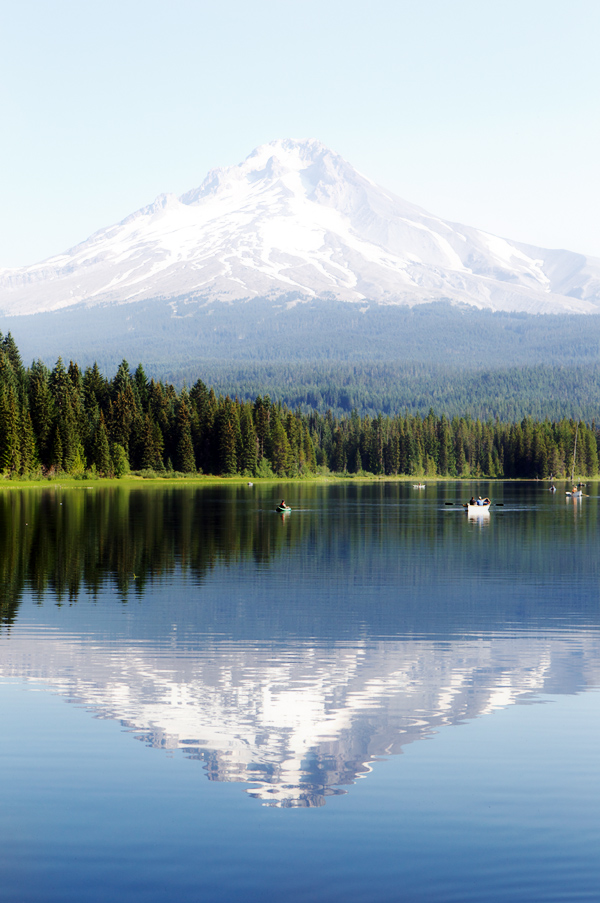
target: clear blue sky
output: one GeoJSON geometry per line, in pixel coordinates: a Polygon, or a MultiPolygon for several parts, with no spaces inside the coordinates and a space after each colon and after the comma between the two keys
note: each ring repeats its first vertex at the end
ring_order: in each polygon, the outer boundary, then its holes
{"type": "Polygon", "coordinates": [[[210,168],[239,163],[258,145],[278,137],[317,137],[378,183],[435,214],[525,242],[600,255],[600,4],[595,0],[395,0],[218,0],[18,0],[0,0],[1,207],[0,226],[0,267],[26,265],[66,249],[154,200],[162,191],[180,194],[200,183],[210,168]]]}

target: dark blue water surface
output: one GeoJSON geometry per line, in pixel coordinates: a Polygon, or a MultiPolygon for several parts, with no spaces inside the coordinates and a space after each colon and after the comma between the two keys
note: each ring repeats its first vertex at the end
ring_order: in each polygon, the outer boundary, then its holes
{"type": "Polygon", "coordinates": [[[600,500],[595,486],[579,501],[548,492],[548,484],[404,484],[379,482],[149,489],[5,490],[0,493],[0,900],[28,903],[107,901],[425,901],[597,901],[600,885],[600,500]],[[490,514],[470,518],[460,504],[474,492],[494,498],[490,514]],[[281,516],[273,508],[283,496],[294,510],[281,516]]]}

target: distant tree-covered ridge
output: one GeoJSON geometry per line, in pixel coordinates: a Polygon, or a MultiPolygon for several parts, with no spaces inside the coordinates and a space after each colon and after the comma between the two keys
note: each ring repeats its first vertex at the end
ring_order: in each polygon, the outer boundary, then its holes
{"type": "Polygon", "coordinates": [[[217,394],[199,379],[191,389],[176,390],[172,384],[147,378],[141,363],[133,373],[124,360],[111,380],[102,375],[96,363],[82,371],[75,362],[66,367],[60,357],[52,371],[39,361],[25,369],[13,337],[0,335],[0,470],[5,477],[55,474],[121,476],[132,470],[146,474],[167,473],[294,477],[326,469],[335,473],[389,475],[528,478],[569,475],[575,450],[577,475],[594,476],[598,473],[598,433],[593,422],[525,418],[519,421],[416,413],[361,415],[355,410],[343,415],[289,407],[265,395],[243,400],[217,394]]]}
{"type": "Polygon", "coordinates": [[[539,316],[475,310],[444,303],[423,304],[410,308],[391,305],[363,305],[323,299],[295,303],[292,295],[286,300],[253,299],[251,303],[207,303],[184,296],[171,305],[160,299],[134,304],[76,308],[28,317],[1,317],[0,328],[16,337],[23,360],[41,359],[50,368],[60,355],[67,361],[76,347],[81,370],[96,363],[104,375],[114,374],[123,358],[143,362],[147,376],[180,388],[193,385],[199,375],[215,392],[245,401],[267,394],[290,408],[349,415],[355,408],[361,416],[405,412],[426,415],[431,407],[440,415],[507,421],[573,418],[591,423],[600,408],[600,315],[539,316]]]}
{"type": "MultiPolygon", "coordinates": [[[[428,364],[414,361],[355,363],[337,361],[332,363],[308,362],[238,364],[230,361],[203,361],[201,369],[204,379],[217,393],[249,401],[265,393],[291,408],[324,413],[328,410],[339,416],[356,411],[362,415],[394,414],[400,412],[426,415],[431,408],[450,419],[457,416],[513,422],[529,417],[535,420],[572,418],[592,422],[600,409],[600,365],[596,363],[574,366],[539,364],[527,367],[463,369],[445,364],[428,364]]],[[[161,377],[179,387],[193,382],[200,368],[196,364],[182,369],[172,368],[161,373],[161,377]]]]}

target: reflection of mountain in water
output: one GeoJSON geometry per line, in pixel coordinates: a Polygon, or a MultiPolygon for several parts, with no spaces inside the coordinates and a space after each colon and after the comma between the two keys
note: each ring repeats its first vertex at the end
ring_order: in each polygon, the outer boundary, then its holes
{"type": "Polygon", "coordinates": [[[401,752],[404,746],[431,734],[442,726],[456,724],[542,692],[572,692],[600,683],[600,637],[596,631],[539,638],[515,635],[449,640],[363,640],[352,643],[323,644],[306,641],[292,645],[206,640],[194,650],[170,636],[156,644],[82,635],[63,635],[55,629],[16,629],[1,641],[0,676],[40,680],[69,700],[88,706],[103,718],[117,719],[153,747],[183,749],[188,756],[202,760],[210,780],[251,782],[250,794],[273,806],[317,806],[370,770],[372,760],[401,752]]]}
{"type": "Polygon", "coordinates": [[[417,496],[406,483],[341,485],[295,484],[293,513],[283,521],[273,510],[273,499],[290,496],[278,487],[188,487],[162,490],[92,489],[62,492],[57,488],[26,493],[0,492],[0,676],[42,680],[58,693],[92,708],[101,717],[119,720],[152,746],[180,749],[203,762],[210,780],[251,782],[251,794],[272,805],[317,805],[370,770],[371,762],[437,730],[540,692],[575,692],[600,683],[600,562],[597,552],[598,502],[591,497],[578,507],[553,504],[548,494],[509,485],[479,484],[479,493],[505,500],[484,525],[470,522],[461,509],[445,508],[446,499],[469,491],[444,483],[417,496]]]}

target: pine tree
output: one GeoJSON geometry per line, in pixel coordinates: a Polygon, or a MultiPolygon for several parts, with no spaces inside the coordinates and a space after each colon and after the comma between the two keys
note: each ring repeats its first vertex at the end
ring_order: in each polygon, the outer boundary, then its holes
{"type": "Polygon", "coordinates": [[[20,420],[16,389],[10,384],[8,388],[4,385],[0,391],[0,468],[3,473],[10,475],[20,472],[21,466],[20,437],[20,420]]]}
{"type": "MultiPolygon", "coordinates": [[[[79,412],[81,399],[78,377],[75,386],[71,377],[65,369],[61,357],[50,375],[49,384],[56,414],[55,418],[51,462],[57,469],[69,472],[76,457],[77,449],[81,442],[79,412]]],[[[78,375],[78,368],[73,372],[78,375]]]]}
{"type": "Polygon", "coordinates": [[[46,467],[50,467],[50,440],[54,417],[54,406],[50,392],[49,375],[48,369],[39,360],[31,365],[28,381],[29,409],[33,430],[37,443],[38,451],[42,465],[46,467]]]}
{"type": "Polygon", "coordinates": [[[87,412],[96,408],[104,408],[108,399],[109,389],[107,381],[101,374],[96,361],[92,367],[88,367],[85,372],[83,378],[83,385],[84,407],[87,412]]]}
{"type": "Polygon", "coordinates": [[[314,445],[310,433],[306,424],[304,424],[303,427],[303,440],[302,438],[305,466],[309,472],[314,472],[317,467],[314,445]]]}
{"type": "Polygon", "coordinates": [[[119,393],[123,393],[127,388],[131,387],[132,379],[128,362],[124,359],[123,359],[112,382],[111,389],[111,393],[114,399],[119,393]]]}
{"type": "Polygon", "coordinates": [[[270,452],[270,399],[268,395],[263,398],[259,395],[255,400],[254,407],[254,422],[258,443],[258,458],[268,457],[270,452]]]}
{"type": "Polygon", "coordinates": [[[80,442],[86,442],[89,425],[85,409],[84,402],[83,377],[77,364],[71,361],[68,370],[68,375],[71,386],[70,401],[72,412],[75,422],[75,429],[80,442]]]}
{"type": "Polygon", "coordinates": [[[341,429],[338,427],[334,433],[332,457],[330,464],[330,467],[334,472],[341,473],[346,470],[346,457],[344,439],[341,429]]]}
{"type": "Polygon", "coordinates": [[[156,469],[158,455],[155,440],[154,422],[149,414],[145,414],[141,440],[140,468],[145,469],[156,469]]]}
{"type": "Polygon", "coordinates": [[[586,475],[593,477],[597,475],[599,466],[597,442],[595,437],[592,431],[586,428],[584,441],[585,447],[586,475]]]}
{"type": "Polygon", "coordinates": [[[95,464],[98,471],[102,476],[110,476],[112,467],[108,436],[103,414],[101,412],[99,422],[95,437],[93,463],[95,464]]]}
{"type": "Polygon", "coordinates": [[[117,392],[112,401],[109,431],[112,441],[120,445],[129,453],[129,447],[133,423],[135,418],[139,412],[136,403],[135,394],[131,384],[126,384],[123,389],[117,392]]]}
{"type": "Polygon", "coordinates": [[[380,414],[372,423],[370,457],[370,471],[375,474],[384,474],[384,469],[383,449],[384,441],[384,431],[382,418],[380,414]]]}
{"type": "MultiPolygon", "coordinates": [[[[422,447],[419,434],[413,431],[409,431],[408,444],[408,473],[413,476],[420,476],[424,474],[423,455],[422,447]]],[[[417,418],[413,418],[412,423],[414,427],[417,418]]]]}
{"type": "Polygon", "coordinates": [[[152,421],[152,427],[153,443],[155,451],[155,463],[154,468],[158,471],[164,471],[165,467],[165,451],[164,438],[161,430],[158,424],[152,421]]]}
{"type": "Polygon", "coordinates": [[[138,401],[142,411],[146,412],[148,404],[148,381],[143,367],[140,362],[134,373],[133,381],[138,401]]]}
{"type": "Polygon", "coordinates": [[[25,475],[31,473],[35,468],[37,464],[37,458],[34,432],[31,417],[27,407],[21,412],[20,421],[20,472],[25,475]]]}
{"type": "Polygon", "coordinates": [[[289,476],[295,476],[301,470],[304,459],[304,455],[302,445],[302,430],[299,416],[294,416],[291,412],[287,412],[283,422],[284,427],[290,448],[290,456],[287,471],[289,476]]]}
{"type": "Polygon", "coordinates": [[[70,473],[79,475],[84,473],[87,465],[84,447],[81,443],[76,447],[70,468],[70,473]]]}
{"type": "Polygon", "coordinates": [[[9,362],[11,367],[15,386],[19,403],[23,402],[26,391],[26,373],[22,363],[22,360],[16,344],[10,332],[2,340],[0,346],[1,350],[9,362]]]}
{"type": "Polygon", "coordinates": [[[176,470],[185,473],[196,473],[196,466],[191,431],[190,419],[186,402],[185,394],[180,401],[177,416],[177,440],[176,463],[176,470]]]}
{"type": "Polygon", "coordinates": [[[279,476],[286,476],[291,460],[290,448],[288,439],[280,419],[277,413],[273,411],[271,422],[270,447],[271,445],[271,465],[275,473],[279,476]]]}
{"type": "Polygon", "coordinates": [[[169,403],[166,393],[162,384],[151,379],[148,391],[148,411],[151,415],[153,420],[159,427],[164,441],[168,435],[170,426],[168,413],[169,403]]]}
{"type": "Polygon", "coordinates": [[[258,441],[254,427],[251,405],[243,405],[240,413],[241,453],[239,463],[239,469],[244,475],[251,476],[255,474],[258,461],[258,441]]]}
{"type": "Polygon", "coordinates": [[[399,437],[396,429],[395,428],[389,437],[384,451],[385,471],[387,475],[397,475],[399,468],[399,461],[400,457],[399,448],[399,437]]]}
{"type": "Polygon", "coordinates": [[[454,470],[454,466],[452,451],[451,431],[445,416],[442,415],[438,427],[438,446],[439,450],[438,459],[438,473],[442,476],[446,476],[454,470]]]}
{"type": "Polygon", "coordinates": [[[61,431],[59,422],[56,422],[53,432],[50,457],[50,465],[55,471],[60,473],[64,471],[64,460],[62,440],[61,431]]]}
{"type": "Polygon", "coordinates": [[[241,447],[241,432],[236,407],[228,396],[222,402],[217,416],[216,425],[218,436],[218,472],[225,475],[231,475],[238,472],[238,451],[241,447]]]}
{"type": "Polygon", "coordinates": [[[112,472],[118,479],[130,472],[130,467],[127,455],[125,449],[119,443],[114,443],[111,452],[111,458],[112,472]]]}

